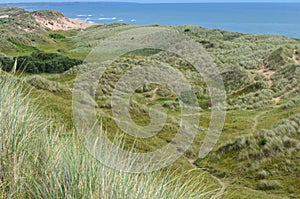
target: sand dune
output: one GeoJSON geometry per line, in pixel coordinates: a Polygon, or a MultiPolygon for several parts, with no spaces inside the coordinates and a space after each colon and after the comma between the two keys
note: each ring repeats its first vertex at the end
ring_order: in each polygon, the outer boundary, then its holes
{"type": "Polygon", "coordinates": [[[87,22],[79,20],[71,19],[67,18],[63,16],[60,16],[55,19],[50,19],[38,14],[34,14],[34,17],[36,21],[42,25],[42,27],[51,29],[52,30],[61,30],[80,29],[85,29],[93,25],[87,22]]]}

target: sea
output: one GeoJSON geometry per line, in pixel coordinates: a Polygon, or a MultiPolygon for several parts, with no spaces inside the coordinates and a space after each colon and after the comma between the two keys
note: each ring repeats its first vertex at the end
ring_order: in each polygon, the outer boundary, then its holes
{"type": "Polygon", "coordinates": [[[75,19],[84,20],[90,23],[108,24],[109,23],[147,24],[171,25],[173,26],[188,25],[192,25],[215,29],[221,29],[235,32],[259,34],[268,34],[288,36],[296,38],[300,38],[300,3],[171,3],[157,4],[135,3],[89,2],[78,2],[74,3],[47,3],[13,4],[30,11],[41,10],[56,10],[64,13],[67,17],[75,19]]]}

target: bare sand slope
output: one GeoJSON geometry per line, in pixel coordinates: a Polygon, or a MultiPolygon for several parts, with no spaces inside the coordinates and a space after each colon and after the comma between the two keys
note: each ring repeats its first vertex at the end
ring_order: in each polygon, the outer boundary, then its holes
{"type": "Polygon", "coordinates": [[[42,27],[51,29],[52,30],[61,30],[80,29],[85,29],[93,25],[95,25],[84,21],[66,18],[66,17],[62,15],[58,15],[54,18],[49,18],[44,16],[37,13],[36,13],[33,15],[36,21],[41,24],[42,27]]]}
{"type": "Polygon", "coordinates": [[[0,15],[0,19],[9,18],[9,15],[2,15],[1,17],[0,15]]]}

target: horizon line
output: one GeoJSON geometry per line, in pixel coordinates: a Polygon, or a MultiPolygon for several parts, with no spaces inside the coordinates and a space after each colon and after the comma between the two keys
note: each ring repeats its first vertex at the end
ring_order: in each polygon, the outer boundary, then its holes
{"type": "Polygon", "coordinates": [[[50,3],[124,3],[143,4],[190,4],[215,3],[300,3],[300,0],[299,2],[293,1],[252,1],[213,1],[193,2],[143,2],[123,1],[110,1],[92,0],[86,1],[80,0],[68,1],[70,0],[66,0],[64,1],[48,1],[40,2],[42,1],[18,2],[0,2],[0,6],[2,4],[26,4],[37,3],[41,4],[50,3]]]}

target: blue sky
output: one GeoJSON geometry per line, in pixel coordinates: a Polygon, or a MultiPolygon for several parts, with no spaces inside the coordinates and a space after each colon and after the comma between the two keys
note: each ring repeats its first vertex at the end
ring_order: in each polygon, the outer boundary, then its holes
{"type": "MultiPolygon", "coordinates": [[[[179,3],[196,2],[200,2],[198,3],[205,2],[299,2],[300,4],[300,0],[256,0],[104,0],[102,1],[108,2],[130,2],[149,3],[179,3]]],[[[0,3],[14,3],[19,2],[17,3],[34,2],[43,2],[44,1],[35,0],[0,0],[0,3]]],[[[46,2],[66,2],[83,1],[87,1],[85,2],[92,1],[100,1],[102,0],[44,0],[45,3],[46,2]]]]}

